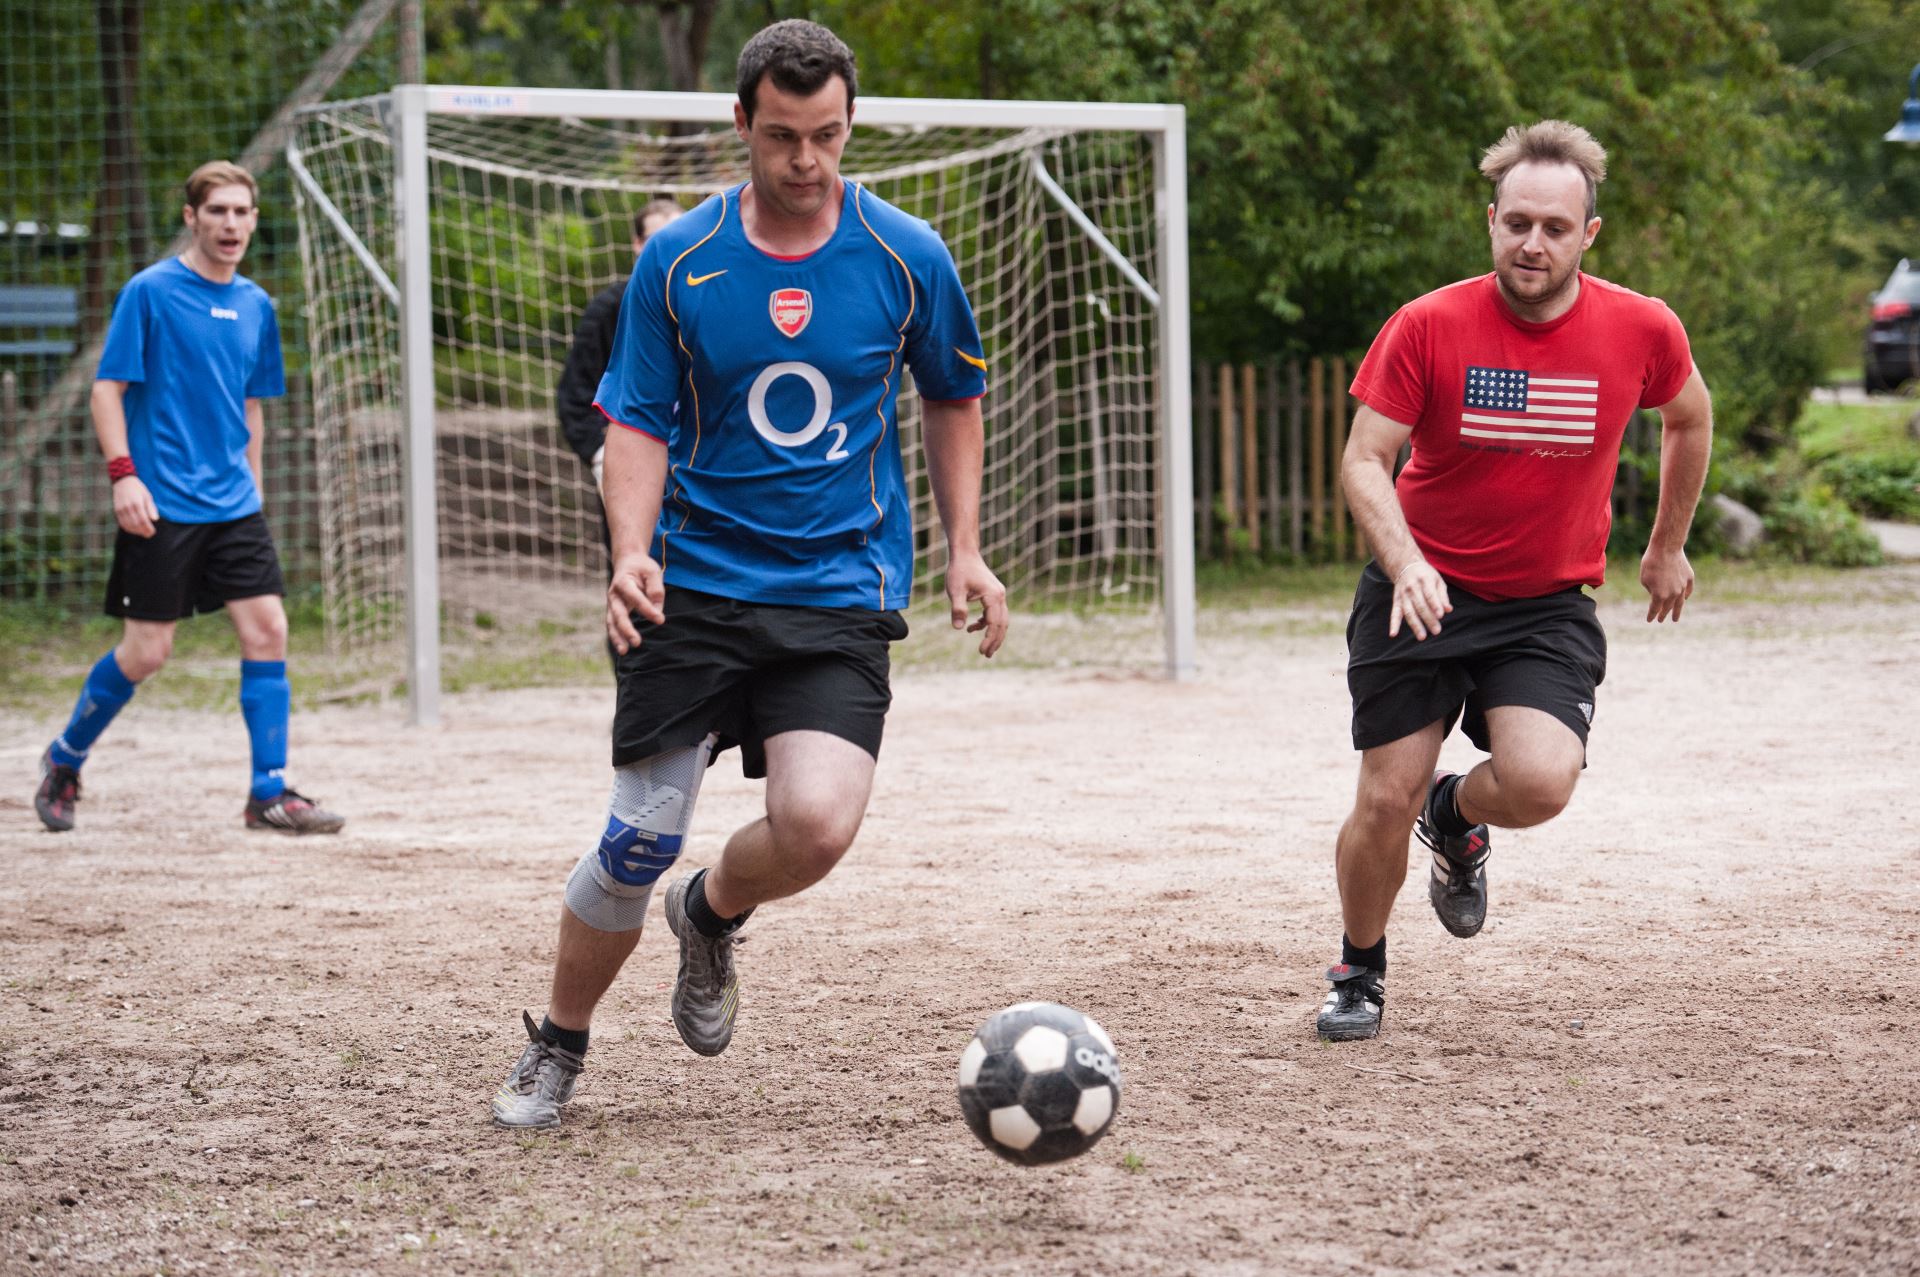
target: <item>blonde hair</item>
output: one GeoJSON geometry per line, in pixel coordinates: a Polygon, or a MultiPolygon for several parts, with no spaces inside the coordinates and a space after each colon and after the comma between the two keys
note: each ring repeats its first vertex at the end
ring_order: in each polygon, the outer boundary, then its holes
{"type": "Polygon", "coordinates": [[[185,191],[188,206],[196,210],[201,207],[214,189],[227,185],[243,185],[248,188],[254,204],[258,205],[258,187],[254,177],[247,169],[229,161],[217,160],[204,163],[194,170],[185,183],[185,191]]]}
{"type": "Polygon", "coordinates": [[[1494,200],[1497,205],[1503,180],[1516,167],[1524,163],[1565,164],[1578,168],[1584,179],[1586,192],[1586,219],[1591,220],[1596,214],[1598,185],[1606,179],[1607,153],[1585,128],[1563,120],[1550,119],[1537,122],[1525,128],[1511,126],[1500,140],[1487,149],[1479,166],[1480,172],[1495,184],[1494,200]]]}

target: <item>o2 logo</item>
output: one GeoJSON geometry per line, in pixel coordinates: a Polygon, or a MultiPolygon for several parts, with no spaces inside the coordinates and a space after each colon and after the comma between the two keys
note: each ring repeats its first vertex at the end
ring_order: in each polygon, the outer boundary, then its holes
{"type": "Polygon", "coordinates": [[[829,422],[833,410],[830,387],[824,374],[807,362],[787,361],[770,365],[761,372],[752,385],[749,397],[749,414],[754,428],[766,441],[783,448],[798,448],[807,445],[829,430],[837,432],[835,440],[825,455],[826,460],[846,459],[850,455],[845,446],[849,428],[842,422],[829,422]],[[806,425],[798,430],[786,432],[774,424],[767,412],[767,395],[774,383],[784,376],[798,376],[811,388],[813,396],[813,413],[806,425]]]}

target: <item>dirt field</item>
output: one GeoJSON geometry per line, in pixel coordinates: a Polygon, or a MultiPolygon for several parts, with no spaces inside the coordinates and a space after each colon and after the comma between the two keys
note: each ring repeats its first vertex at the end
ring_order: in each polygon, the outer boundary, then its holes
{"type": "MultiPolygon", "coordinates": [[[[486,1125],[486,1098],[522,1045],[519,1009],[541,1010],[563,877],[602,822],[609,692],[601,687],[452,697],[444,729],[409,733],[390,707],[327,709],[295,718],[295,778],[352,817],[343,838],[303,843],[240,830],[246,742],[238,715],[131,708],[97,750],[75,834],[40,833],[29,804],[36,753],[57,723],[0,708],[0,1270],[9,1273],[1399,1273],[1911,1273],[1920,1269],[1920,567],[1803,581],[1773,600],[1716,599],[1710,579],[1681,627],[1651,628],[1618,596],[1602,609],[1614,644],[1586,777],[1569,813],[1537,832],[1495,834],[1491,922],[1476,941],[1451,940],[1431,916],[1417,867],[1394,919],[1387,1031],[1374,1044],[1319,1045],[1309,1027],[1339,935],[1329,847],[1352,787],[1337,607],[1207,616],[1204,675],[1185,687],[1020,668],[901,678],[872,811],[853,856],[820,889],[757,916],[742,956],[743,1013],[730,1053],[707,1061],[683,1049],[666,1017],[672,941],[657,921],[597,1020],[588,1073],[559,1133],[514,1136],[486,1125]],[[1022,1172],[975,1145],[954,1104],[955,1062],[974,1025],[1006,1002],[1065,1001],[1098,1016],[1118,1042],[1127,1089],[1111,1136],[1076,1165],[1022,1172]]],[[[705,863],[758,800],[730,754],[709,778],[688,863],[705,863]]]]}

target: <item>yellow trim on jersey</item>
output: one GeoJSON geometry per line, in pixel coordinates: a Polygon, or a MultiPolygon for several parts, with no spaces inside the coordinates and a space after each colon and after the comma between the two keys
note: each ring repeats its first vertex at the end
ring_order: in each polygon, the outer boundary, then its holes
{"type": "MultiPolygon", "coordinates": [[[[692,406],[695,440],[686,464],[695,461],[702,438],[701,412],[696,380],[693,371],[693,357],[682,336],[680,321],[672,299],[673,280],[683,261],[715,236],[724,224],[727,216],[727,198],[724,191],[721,196],[721,211],[715,225],[706,235],[675,258],[666,275],[664,300],[667,311],[674,326],[675,341],[688,361],[687,385],[692,406]]],[[[683,530],[691,514],[690,504],[685,500],[683,487],[679,501],[683,508],[683,517],[676,531],[683,530]]],[[[665,568],[667,533],[662,532],[661,568],[665,568]]],[[[709,275],[696,282],[689,268],[688,285],[693,285],[715,276],[709,275]]],[[[672,466],[668,478],[674,480],[681,466],[672,466]]],[[[725,274],[724,270],[714,274],[725,274]]]]}
{"type": "MultiPolygon", "coordinates": [[[[878,450],[885,440],[887,429],[885,406],[891,396],[893,377],[906,341],[906,332],[914,313],[917,300],[912,274],[901,258],[874,229],[866,217],[862,205],[864,187],[856,183],[854,187],[854,206],[863,226],[903,272],[909,290],[909,305],[906,315],[898,329],[899,341],[889,358],[889,367],[883,379],[883,392],[876,407],[876,414],[880,419],[881,431],[869,455],[870,502],[876,512],[876,521],[869,530],[869,537],[877,532],[884,517],[884,512],[878,504],[876,468],[878,450]]],[[[886,571],[880,567],[880,608],[886,609],[886,571]]]]}
{"type": "Polygon", "coordinates": [[[954,353],[968,364],[979,369],[984,372],[988,370],[987,361],[983,358],[976,357],[954,346],[954,353]]]}

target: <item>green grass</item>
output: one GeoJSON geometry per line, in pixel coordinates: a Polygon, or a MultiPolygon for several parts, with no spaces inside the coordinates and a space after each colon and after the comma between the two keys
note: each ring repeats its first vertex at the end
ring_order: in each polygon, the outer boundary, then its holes
{"type": "Polygon", "coordinates": [[[1809,401],[1795,427],[1804,454],[1812,461],[1847,454],[1920,455],[1920,444],[1906,432],[1906,422],[1920,410],[1920,402],[1849,404],[1809,401]]]}

